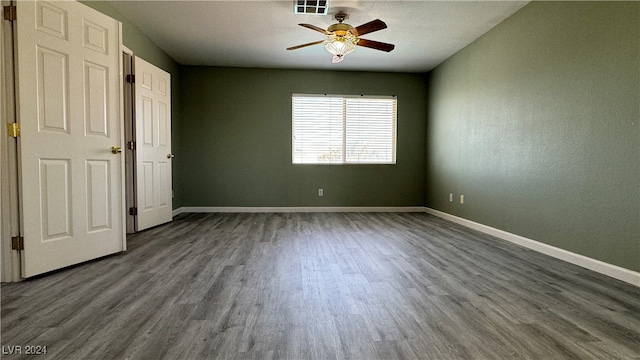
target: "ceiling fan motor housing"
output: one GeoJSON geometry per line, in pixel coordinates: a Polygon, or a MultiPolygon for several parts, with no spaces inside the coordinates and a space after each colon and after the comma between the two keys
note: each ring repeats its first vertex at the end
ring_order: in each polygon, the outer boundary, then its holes
{"type": "Polygon", "coordinates": [[[336,35],[337,36],[344,36],[353,29],[355,29],[351,25],[343,23],[337,23],[332,25],[326,30],[336,35]]]}

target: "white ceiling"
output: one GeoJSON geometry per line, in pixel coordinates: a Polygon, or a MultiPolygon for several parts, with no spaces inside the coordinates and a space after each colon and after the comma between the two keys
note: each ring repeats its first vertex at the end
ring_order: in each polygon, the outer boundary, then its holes
{"type": "Polygon", "coordinates": [[[524,1],[355,1],[329,0],[329,16],[293,14],[294,0],[280,1],[164,1],[146,0],[142,1],[109,1],[112,5],[133,22],[161,48],[180,64],[239,67],[381,71],[402,72],[425,72],[431,69],[488,31],[528,3],[524,1]],[[389,28],[362,36],[362,38],[396,44],[395,50],[390,53],[359,47],[339,64],[332,64],[330,55],[321,44],[287,52],[285,48],[324,39],[324,34],[296,25],[300,23],[308,23],[324,28],[336,22],[331,16],[340,11],[346,12],[350,18],[344,22],[355,27],[377,18],[385,22],[389,28]]]}

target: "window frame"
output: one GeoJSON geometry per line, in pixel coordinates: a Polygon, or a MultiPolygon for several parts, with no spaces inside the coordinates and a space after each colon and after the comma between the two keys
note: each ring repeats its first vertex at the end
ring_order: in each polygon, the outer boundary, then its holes
{"type": "Polygon", "coordinates": [[[397,141],[398,113],[397,109],[398,105],[398,97],[395,95],[367,95],[333,94],[321,94],[293,93],[291,96],[291,142],[291,161],[292,165],[393,165],[397,164],[397,141]],[[388,161],[347,161],[347,114],[345,109],[342,118],[342,159],[338,162],[296,162],[296,140],[295,136],[296,132],[295,103],[294,99],[299,97],[322,98],[340,98],[346,104],[345,99],[369,99],[374,100],[378,99],[389,100],[393,100],[392,130],[391,149],[392,160],[388,161]]]}

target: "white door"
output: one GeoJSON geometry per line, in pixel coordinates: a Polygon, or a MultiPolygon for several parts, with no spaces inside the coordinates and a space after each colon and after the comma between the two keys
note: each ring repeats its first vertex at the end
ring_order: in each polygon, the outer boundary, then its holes
{"type": "Polygon", "coordinates": [[[119,22],[74,1],[17,1],[17,45],[18,121],[22,127],[19,141],[19,160],[21,208],[21,233],[25,239],[22,254],[22,277],[28,277],[125,250],[123,190],[123,154],[112,152],[112,146],[122,147],[120,57],[121,32],[119,22]]]}
{"type": "Polygon", "coordinates": [[[135,124],[136,152],[136,202],[137,208],[136,231],[146,229],[172,220],[172,175],[171,160],[173,156],[171,152],[171,93],[170,74],[138,57],[134,58],[136,111],[135,124]]]}

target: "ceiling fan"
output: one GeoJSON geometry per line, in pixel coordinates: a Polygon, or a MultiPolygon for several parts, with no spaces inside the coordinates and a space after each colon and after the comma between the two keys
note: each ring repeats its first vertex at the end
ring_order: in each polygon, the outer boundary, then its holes
{"type": "Polygon", "coordinates": [[[388,52],[392,51],[396,45],[360,38],[360,36],[387,28],[386,24],[382,21],[378,19],[369,22],[354,28],[353,26],[342,22],[348,17],[343,13],[339,13],[334,16],[338,23],[331,25],[325,30],[319,27],[309,24],[299,24],[299,25],[322,33],[328,37],[326,39],[287,48],[287,50],[294,50],[313,45],[324,43],[327,50],[334,55],[332,61],[334,63],[342,61],[346,55],[355,50],[356,45],[388,52]]]}

